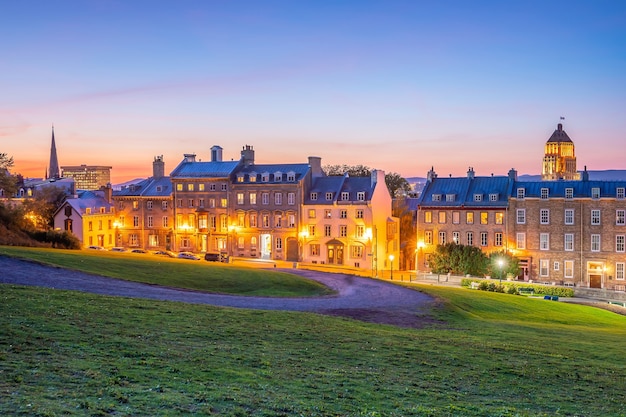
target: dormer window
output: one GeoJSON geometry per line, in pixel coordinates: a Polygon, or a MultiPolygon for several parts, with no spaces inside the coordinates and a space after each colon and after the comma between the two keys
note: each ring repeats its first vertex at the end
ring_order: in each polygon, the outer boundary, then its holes
{"type": "Polygon", "coordinates": [[[253,171],[248,174],[249,180],[251,182],[257,182],[257,173],[253,171]]]}
{"type": "Polygon", "coordinates": [[[565,191],[565,199],[573,199],[573,194],[574,196],[573,189],[574,188],[566,188],[565,191]]]}
{"type": "Polygon", "coordinates": [[[238,174],[237,178],[237,182],[239,183],[243,183],[245,179],[245,175],[243,174],[238,174]]]}
{"type": "Polygon", "coordinates": [[[616,190],[616,198],[621,200],[625,198],[625,188],[621,187],[618,187],[616,190]]]}
{"type": "Polygon", "coordinates": [[[364,192],[360,191],[362,192],[357,192],[357,201],[365,201],[365,192],[364,192]]]}
{"type": "Polygon", "coordinates": [[[493,202],[497,202],[499,198],[499,194],[497,193],[493,193],[489,194],[489,201],[493,202]]]}
{"type": "Polygon", "coordinates": [[[265,172],[261,174],[261,181],[264,182],[269,182],[269,173],[267,172],[265,172]]]}
{"type": "Polygon", "coordinates": [[[543,200],[545,200],[549,198],[549,189],[547,188],[541,188],[540,193],[540,198],[543,200]]]}
{"type": "Polygon", "coordinates": [[[483,197],[483,196],[484,195],[476,193],[478,194],[474,194],[474,201],[477,202],[481,202],[483,197]]]}
{"type": "Polygon", "coordinates": [[[591,190],[591,198],[594,199],[599,199],[600,197],[600,188],[598,187],[593,187],[591,190]]]}
{"type": "Polygon", "coordinates": [[[332,192],[328,192],[325,194],[326,198],[327,201],[331,201],[333,198],[333,194],[332,192]]]}
{"type": "Polygon", "coordinates": [[[290,182],[295,182],[296,178],[295,172],[288,172],[287,175],[287,181],[290,182]]]}
{"type": "Polygon", "coordinates": [[[441,194],[434,194],[432,195],[432,199],[434,202],[438,202],[441,201],[441,194]]]}
{"type": "Polygon", "coordinates": [[[349,192],[342,192],[341,195],[341,200],[344,201],[348,201],[349,199],[349,192]]]}
{"type": "Polygon", "coordinates": [[[525,188],[518,188],[517,191],[517,199],[524,199],[525,197],[525,188]]]}
{"type": "Polygon", "coordinates": [[[310,196],[312,201],[316,201],[318,197],[318,193],[316,192],[312,192],[310,196]]]}
{"type": "Polygon", "coordinates": [[[162,186],[157,186],[156,189],[157,192],[162,192],[162,186]]]}
{"type": "Polygon", "coordinates": [[[449,202],[454,202],[455,200],[455,194],[446,194],[446,201],[449,202]]]}
{"type": "Polygon", "coordinates": [[[274,182],[282,182],[282,172],[278,171],[274,173],[274,182]]]}

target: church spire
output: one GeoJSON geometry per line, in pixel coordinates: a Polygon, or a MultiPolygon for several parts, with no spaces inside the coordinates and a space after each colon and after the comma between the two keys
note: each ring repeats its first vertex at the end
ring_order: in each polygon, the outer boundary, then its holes
{"type": "Polygon", "coordinates": [[[60,178],[60,175],[57,154],[55,141],[54,130],[54,126],[52,126],[52,138],[51,143],[50,160],[48,174],[48,178],[52,179],[56,179],[60,178]]]}

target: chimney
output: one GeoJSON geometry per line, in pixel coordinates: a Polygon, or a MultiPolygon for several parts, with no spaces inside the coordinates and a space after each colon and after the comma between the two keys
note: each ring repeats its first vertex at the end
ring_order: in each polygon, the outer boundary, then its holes
{"type": "Polygon", "coordinates": [[[311,173],[313,178],[319,177],[323,177],[324,173],[321,167],[321,157],[309,156],[308,158],[308,162],[311,169],[311,173]]]}
{"type": "Polygon", "coordinates": [[[104,197],[107,202],[107,203],[112,204],[112,187],[110,183],[106,183],[108,184],[106,186],[102,186],[101,189],[104,193],[104,197]]]}
{"type": "Polygon", "coordinates": [[[211,162],[222,162],[222,153],[223,149],[219,146],[215,145],[216,146],[211,147],[211,162]]]}
{"type": "Polygon", "coordinates": [[[562,123],[558,123],[557,128],[557,129],[559,132],[563,130],[563,126],[562,123]]]}
{"type": "Polygon", "coordinates": [[[509,179],[513,181],[517,181],[517,171],[515,169],[511,168],[508,173],[508,175],[509,179]]]}
{"type": "Polygon", "coordinates": [[[584,167],[584,171],[582,173],[581,180],[584,181],[589,181],[589,173],[588,173],[586,165],[584,167]]]}
{"type": "Polygon", "coordinates": [[[473,167],[469,167],[468,171],[467,172],[467,178],[470,179],[474,179],[475,175],[475,173],[473,169],[473,167]]]}
{"type": "Polygon", "coordinates": [[[427,180],[428,182],[432,182],[436,177],[437,179],[437,175],[434,170],[434,167],[431,166],[431,170],[427,173],[427,180]]]}
{"type": "Polygon", "coordinates": [[[165,168],[164,164],[163,155],[159,156],[154,157],[153,166],[153,178],[157,179],[162,178],[165,176],[165,168]]]}
{"type": "Polygon", "coordinates": [[[242,160],[244,166],[250,166],[254,164],[254,157],[255,159],[253,147],[250,145],[245,145],[242,150],[241,153],[241,162],[242,160]]]}
{"type": "Polygon", "coordinates": [[[184,154],[184,162],[196,162],[196,154],[184,154]]]}

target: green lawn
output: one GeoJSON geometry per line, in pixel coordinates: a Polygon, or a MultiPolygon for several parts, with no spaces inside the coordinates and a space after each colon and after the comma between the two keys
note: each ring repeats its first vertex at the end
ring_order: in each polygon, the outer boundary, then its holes
{"type": "Polygon", "coordinates": [[[0,246],[0,254],[31,259],[43,263],[105,276],[140,282],[219,293],[244,295],[284,297],[324,295],[331,293],[330,289],[316,282],[290,274],[258,269],[237,267],[214,262],[196,261],[163,257],[149,254],[120,253],[103,251],[87,250],[83,251],[0,246]]]}

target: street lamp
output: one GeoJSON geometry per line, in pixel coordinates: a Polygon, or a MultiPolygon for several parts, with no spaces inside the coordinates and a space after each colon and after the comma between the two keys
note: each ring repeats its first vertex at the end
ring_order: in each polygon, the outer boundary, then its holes
{"type": "Polygon", "coordinates": [[[392,254],[389,255],[390,265],[390,280],[393,281],[393,265],[394,255],[392,254]]]}
{"type": "Polygon", "coordinates": [[[497,262],[498,266],[500,270],[499,281],[501,287],[502,284],[502,278],[503,270],[505,262],[503,258],[499,258],[497,262]]]}

